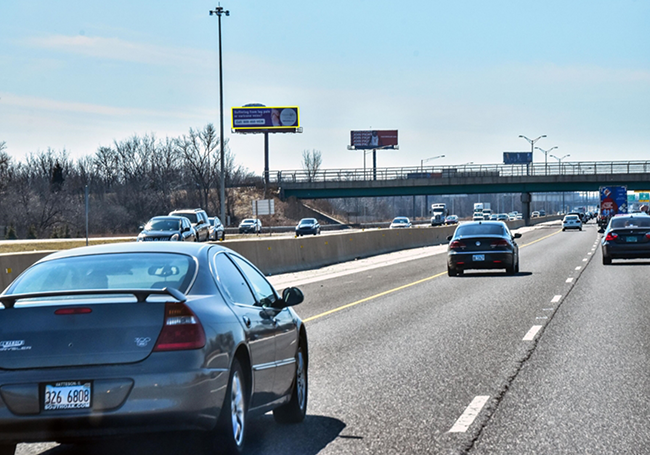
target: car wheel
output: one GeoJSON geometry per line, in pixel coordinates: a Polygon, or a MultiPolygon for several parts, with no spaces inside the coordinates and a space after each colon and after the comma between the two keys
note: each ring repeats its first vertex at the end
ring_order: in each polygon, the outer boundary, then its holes
{"type": "Polygon", "coordinates": [[[246,418],[246,391],[245,376],[238,360],[234,358],[227,390],[219,421],[217,434],[209,441],[210,451],[218,450],[230,455],[237,455],[242,454],[245,440],[246,418]]]}
{"type": "Polygon", "coordinates": [[[582,227],[580,227],[579,230],[582,231],[582,227]]]}
{"type": "Polygon", "coordinates": [[[225,229],[222,233],[221,238],[222,242],[223,241],[225,240],[225,229]]]}
{"type": "Polygon", "coordinates": [[[0,444],[0,455],[13,455],[15,454],[16,444],[0,444]]]}
{"type": "Polygon", "coordinates": [[[458,275],[458,271],[456,269],[449,266],[448,266],[447,270],[448,276],[453,277],[458,275]]]}
{"type": "Polygon", "coordinates": [[[519,273],[519,258],[517,258],[517,260],[514,272],[515,274],[519,273]]]}
{"type": "Polygon", "coordinates": [[[562,228],[562,231],[565,231],[566,229],[567,228],[562,228]]]}
{"type": "Polygon", "coordinates": [[[510,275],[514,275],[516,273],[515,270],[515,265],[511,266],[513,267],[507,267],[506,270],[506,274],[510,275]]]}
{"type": "Polygon", "coordinates": [[[602,260],[603,265],[611,265],[612,263],[612,258],[609,256],[603,255],[602,260]]]}
{"type": "Polygon", "coordinates": [[[308,366],[304,343],[301,340],[296,357],[296,375],[290,401],[286,404],[273,410],[274,419],[279,423],[299,423],[303,421],[306,415],[308,395],[308,366]]]}

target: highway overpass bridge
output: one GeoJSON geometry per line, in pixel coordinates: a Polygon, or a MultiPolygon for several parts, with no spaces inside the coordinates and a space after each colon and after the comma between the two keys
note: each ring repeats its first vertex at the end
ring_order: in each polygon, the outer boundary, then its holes
{"type": "Polygon", "coordinates": [[[295,197],[302,199],[365,197],[472,194],[493,193],[521,193],[523,203],[527,206],[533,193],[587,191],[598,191],[601,186],[625,185],[630,190],[650,190],[650,161],[583,162],[533,163],[526,165],[478,164],[451,166],[434,166],[364,169],[325,169],[312,172],[304,170],[274,171],[270,173],[271,183],[279,186],[281,198],[295,197]]]}

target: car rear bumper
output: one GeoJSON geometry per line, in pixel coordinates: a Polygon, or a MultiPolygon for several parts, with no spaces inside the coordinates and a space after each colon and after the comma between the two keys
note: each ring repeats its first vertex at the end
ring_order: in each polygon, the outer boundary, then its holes
{"type": "Polygon", "coordinates": [[[227,369],[182,369],[182,362],[172,371],[158,368],[153,373],[142,372],[145,361],[137,364],[125,365],[39,370],[0,371],[0,442],[70,441],[172,430],[208,430],[215,427],[224,399],[229,377],[227,369]],[[43,411],[43,384],[48,383],[74,380],[93,381],[91,408],[84,409],[43,411]]]}
{"type": "Polygon", "coordinates": [[[640,249],[638,245],[614,245],[605,243],[602,247],[602,254],[611,258],[625,258],[629,259],[642,258],[650,258],[650,244],[642,245],[640,249]]]}
{"type": "Polygon", "coordinates": [[[511,252],[471,252],[469,253],[450,253],[448,256],[448,266],[457,270],[478,269],[500,269],[509,268],[514,265],[514,254],[511,252]],[[476,255],[484,255],[484,260],[480,261],[475,260],[476,255]]]}

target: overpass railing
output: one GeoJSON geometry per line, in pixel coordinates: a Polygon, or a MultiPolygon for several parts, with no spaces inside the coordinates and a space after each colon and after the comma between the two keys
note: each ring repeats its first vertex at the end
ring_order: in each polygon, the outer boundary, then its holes
{"type": "Polygon", "coordinates": [[[460,165],[399,167],[358,169],[354,168],[349,169],[287,170],[271,171],[269,176],[271,181],[280,184],[284,182],[306,183],[311,182],[338,182],[349,181],[394,180],[426,178],[462,178],[495,177],[540,176],[554,176],[563,175],[570,176],[590,174],[595,175],[629,174],[646,173],[650,171],[650,161],[620,161],[604,162],[598,161],[588,162],[551,163],[532,163],[528,165],[484,164],[466,164],[460,165]]]}

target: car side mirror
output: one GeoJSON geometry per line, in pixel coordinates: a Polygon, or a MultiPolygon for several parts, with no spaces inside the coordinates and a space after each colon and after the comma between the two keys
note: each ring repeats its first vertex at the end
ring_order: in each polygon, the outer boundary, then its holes
{"type": "Polygon", "coordinates": [[[140,225],[138,228],[140,229],[138,230],[144,230],[144,225],[140,225]]]}
{"type": "Polygon", "coordinates": [[[598,233],[602,233],[601,234],[605,232],[605,229],[601,227],[600,229],[599,227],[598,233]]]}
{"type": "Polygon", "coordinates": [[[186,232],[191,230],[191,228],[186,226],[186,228],[185,226],[182,230],[182,232],[186,232]]]}
{"type": "Polygon", "coordinates": [[[449,236],[447,236],[447,241],[451,241],[451,240],[453,236],[451,235],[449,236]]]}
{"type": "Polygon", "coordinates": [[[301,290],[295,287],[291,287],[283,290],[282,293],[282,301],[284,307],[294,306],[300,304],[304,299],[304,295],[301,290]]]}
{"type": "Polygon", "coordinates": [[[521,238],[522,236],[522,234],[520,233],[515,233],[514,236],[515,239],[521,238]]]}

